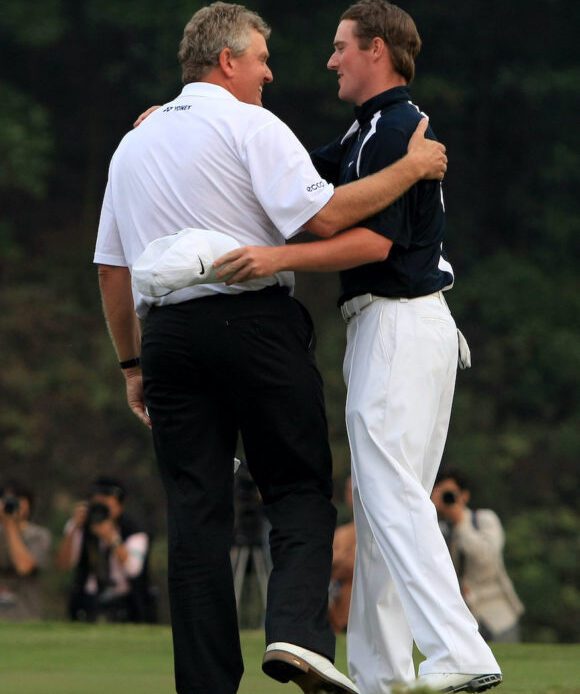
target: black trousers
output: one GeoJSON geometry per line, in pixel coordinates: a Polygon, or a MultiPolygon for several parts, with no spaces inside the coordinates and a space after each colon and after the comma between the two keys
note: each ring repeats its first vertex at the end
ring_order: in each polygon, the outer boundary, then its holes
{"type": "Polygon", "coordinates": [[[321,378],[314,360],[312,323],[305,309],[279,287],[232,296],[209,297],[151,310],[146,320],[143,334],[142,357],[146,402],[152,420],[154,445],[167,496],[169,544],[169,584],[177,690],[179,694],[235,693],[243,672],[230,558],[233,520],[233,460],[239,431],[242,437],[248,465],[261,494],[271,527],[270,541],[273,569],[269,583],[266,622],[266,642],[289,641],[334,659],[335,642],[327,620],[328,591],[336,513],[331,501],[331,464],[321,378]]]}

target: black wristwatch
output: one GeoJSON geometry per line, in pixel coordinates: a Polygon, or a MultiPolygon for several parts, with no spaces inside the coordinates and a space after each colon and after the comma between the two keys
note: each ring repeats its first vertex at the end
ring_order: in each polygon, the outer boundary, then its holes
{"type": "Polygon", "coordinates": [[[140,357],[136,357],[134,358],[119,362],[119,367],[124,370],[127,369],[135,367],[140,365],[140,357]]]}

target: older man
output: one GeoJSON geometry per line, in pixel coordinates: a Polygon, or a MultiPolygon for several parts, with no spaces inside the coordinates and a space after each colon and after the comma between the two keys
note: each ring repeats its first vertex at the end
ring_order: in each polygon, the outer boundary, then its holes
{"type": "Polygon", "coordinates": [[[232,529],[232,460],[240,431],[250,470],[260,490],[272,529],[270,538],[273,567],[268,594],[264,671],[279,681],[295,681],[304,691],[357,692],[355,686],[332,666],[335,644],[326,616],[335,510],[331,503],[331,466],[321,380],[314,361],[312,323],[304,308],[291,297],[293,274],[285,272],[247,284],[196,285],[156,299],[131,292],[130,269],[149,241],[184,227],[202,227],[226,232],[242,244],[278,246],[305,227],[325,237],[382,209],[423,175],[441,177],[445,170],[444,149],[416,135],[413,151],[394,166],[366,180],[336,189],[319,175],[302,146],[288,128],[261,105],[263,87],[274,79],[267,63],[269,29],[260,17],[238,5],[216,3],[197,12],[186,26],[179,54],[185,86],[182,93],[124,138],[112,159],[95,252],[106,319],[125,378],[129,405],[144,423],[152,426],[155,448],[167,496],[169,523],[169,577],[177,691],[181,694],[235,693],[243,672],[229,553],[232,529]],[[142,343],[134,305],[145,322],[142,343]]]}

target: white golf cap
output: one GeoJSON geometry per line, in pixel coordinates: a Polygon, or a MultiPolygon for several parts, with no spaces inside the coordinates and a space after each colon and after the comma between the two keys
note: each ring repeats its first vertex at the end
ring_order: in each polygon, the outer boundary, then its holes
{"type": "Polygon", "coordinates": [[[212,266],[214,261],[223,254],[240,247],[239,243],[229,235],[210,229],[186,228],[172,234],[158,238],[147,245],[132,267],[132,284],[141,294],[148,297],[160,297],[180,289],[198,284],[218,283],[224,282],[225,278],[218,279],[212,266]]]}

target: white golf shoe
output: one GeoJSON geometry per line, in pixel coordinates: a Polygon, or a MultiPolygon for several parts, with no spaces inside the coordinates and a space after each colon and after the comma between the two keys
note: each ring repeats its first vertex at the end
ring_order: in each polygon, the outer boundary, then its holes
{"type": "Polygon", "coordinates": [[[439,673],[426,674],[418,678],[413,684],[409,685],[409,691],[425,687],[439,693],[452,694],[459,692],[482,692],[501,684],[502,680],[502,675],[498,673],[490,674],[439,673]]]}

